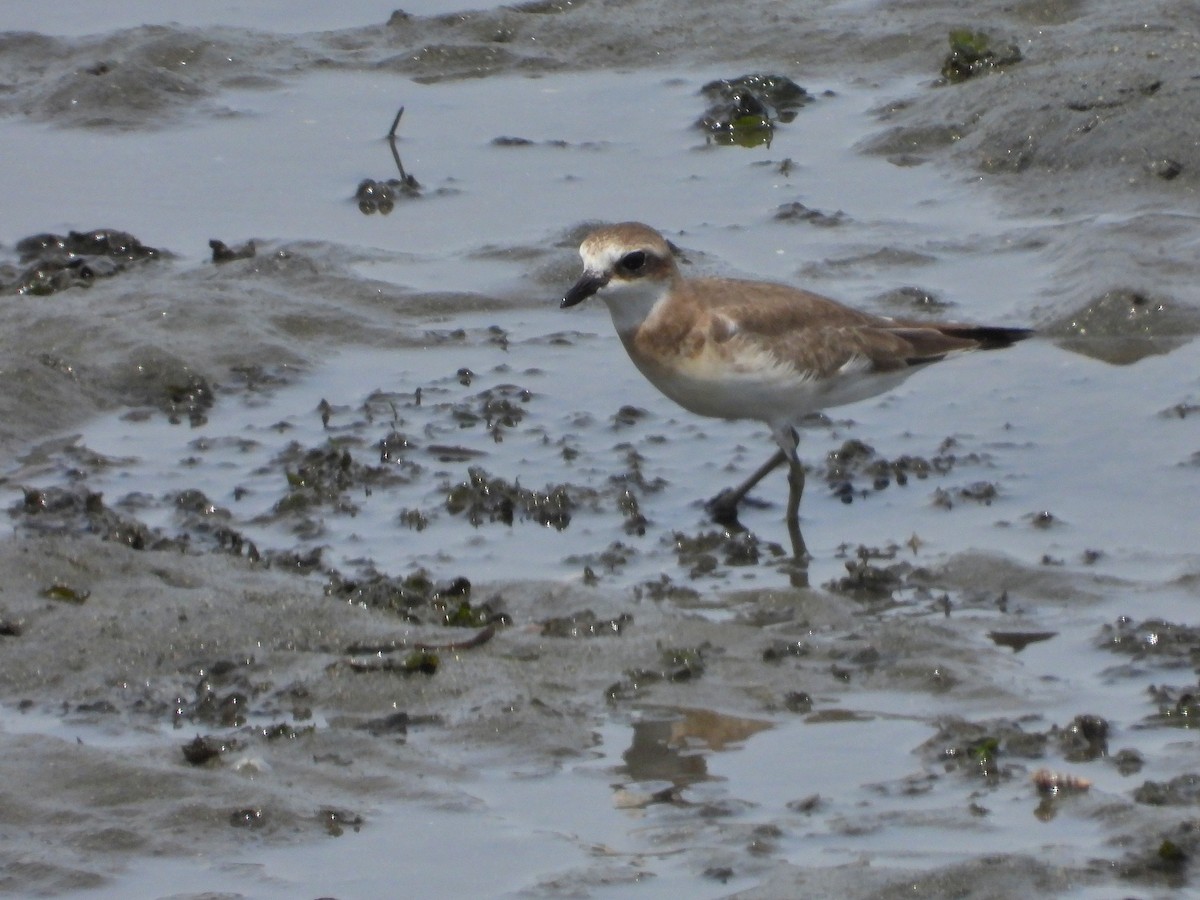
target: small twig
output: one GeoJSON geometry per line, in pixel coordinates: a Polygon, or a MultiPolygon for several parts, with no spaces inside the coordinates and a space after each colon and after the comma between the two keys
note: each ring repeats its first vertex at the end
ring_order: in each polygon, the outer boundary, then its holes
{"type": "Polygon", "coordinates": [[[395,141],[395,136],[391,135],[388,139],[389,145],[395,162],[399,171],[402,183],[409,185],[415,184],[415,179],[412,179],[405,171],[401,161],[395,141]]]}
{"type": "Polygon", "coordinates": [[[496,626],[494,623],[486,626],[471,638],[461,641],[437,644],[423,643],[416,643],[412,645],[416,650],[427,652],[435,651],[452,652],[459,652],[479,647],[491,640],[496,633],[496,626]]]}
{"type": "Polygon", "coordinates": [[[416,189],[420,187],[416,179],[405,172],[396,144],[398,126],[406,107],[400,106],[387,136],[387,140],[400,175],[401,183],[409,188],[416,189]]]}
{"type": "Polygon", "coordinates": [[[442,643],[391,641],[384,644],[351,644],[344,652],[349,655],[384,654],[407,650],[414,650],[422,652],[459,652],[475,648],[487,643],[495,636],[497,629],[496,623],[492,623],[483,628],[470,638],[461,641],[442,643]]]}
{"type": "Polygon", "coordinates": [[[398,111],[395,117],[388,135],[388,139],[394,141],[396,138],[396,133],[402,116],[405,110],[405,107],[401,106],[398,111]]]}

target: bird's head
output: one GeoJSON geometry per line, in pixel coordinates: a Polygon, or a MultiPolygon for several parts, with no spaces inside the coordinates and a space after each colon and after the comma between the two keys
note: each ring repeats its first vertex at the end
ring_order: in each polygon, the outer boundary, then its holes
{"type": "Polygon", "coordinates": [[[577,281],[561,299],[561,308],[574,306],[596,294],[607,303],[619,331],[627,323],[636,324],[643,320],[654,304],[670,287],[678,275],[671,246],[658,232],[640,223],[629,222],[600,228],[590,233],[582,242],[579,251],[585,269],[577,281]]]}

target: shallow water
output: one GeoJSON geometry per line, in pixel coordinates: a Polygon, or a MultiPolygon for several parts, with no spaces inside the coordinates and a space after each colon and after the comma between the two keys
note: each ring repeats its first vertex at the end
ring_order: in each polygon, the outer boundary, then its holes
{"type": "MultiPolygon", "coordinates": [[[[666,574],[687,580],[671,552],[671,533],[706,527],[701,501],[740,478],[772,451],[763,426],[702,420],[684,414],[642,381],[611,334],[603,309],[578,314],[550,310],[453,317],[464,337],[447,340],[444,329],[432,329],[428,349],[342,353],[293,386],[220,404],[201,427],[180,427],[157,417],[141,422],[114,415],[81,431],[77,444],[120,462],[88,480],[113,504],[134,493],[138,518],[172,534],[179,488],[195,488],[234,516],[230,523],[265,549],[322,546],[337,567],[368,558],[384,571],[402,573],[420,567],[481,582],[523,578],[532,570],[552,580],[582,576],[582,559],[619,540],[638,553],[604,580],[620,589],[666,574]],[[562,532],[527,521],[470,526],[447,510],[444,497],[476,467],[538,491],[563,482],[603,494],[631,444],[641,453],[643,477],[667,482],[660,492],[640,492],[639,503],[652,524],[642,538],[625,533],[608,497],[592,511],[586,501],[562,532]],[[351,492],[354,515],[316,511],[319,533],[298,542],[286,517],[280,526],[263,521],[291,492],[277,459],[291,445],[316,449],[343,442],[362,463],[375,465],[380,442],[397,431],[412,444],[392,465],[410,483],[351,492]],[[522,420],[494,432],[479,413],[481,392],[510,387],[522,420]],[[403,510],[420,510],[429,522],[419,530],[398,525],[403,510]],[[627,426],[614,421],[626,403],[649,413],[627,426]],[[489,328],[502,329],[507,345],[498,344],[489,328]],[[323,426],[320,401],[334,408],[323,426]],[[457,407],[471,414],[465,422],[449,413],[457,407]],[[568,463],[563,447],[579,454],[568,463]]],[[[848,505],[815,478],[803,504],[803,523],[813,556],[812,583],[823,583],[841,572],[838,546],[902,544],[916,534],[922,559],[965,549],[990,550],[1033,561],[1044,555],[1077,566],[1087,551],[1101,551],[1089,570],[1166,582],[1194,565],[1194,535],[1184,528],[1200,490],[1200,469],[1188,462],[1196,442],[1196,420],[1163,413],[1195,394],[1200,344],[1119,369],[1037,340],[1000,353],[965,357],[921,373],[885,397],[835,411],[835,427],[805,429],[803,454],[818,460],[852,437],[867,441],[888,459],[908,453],[930,457],[952,436],[962,461],[949,473],[872,493],[848,505]],[[995,483],[999,496],[987,503],[959,500],[948,510],[931,502],[935,493],[981,482],[995,483]],[[1052,513],[1053,525],[1038,527],[1041,512],[1052,513]],[[1043,390],[1051,379],[1067,390],[1043,390]]],[[[781,517],[784,478],[776,474],[756,494],[770,506],[744,512],[743,523],[765,540],[786,543],[781,517]]],[[[735,585],[786,583],[787,576],[767,566],[728,575],[735,585]]],[[[1187,607],[1162,612],[1169,618],[1187,616],[1187,607]]],[[[27,485],[30,471],[13,480],[27,485]]]]}
{"type": "MultiPolygon", "coordinates": [[[[914,275],[923,288],[954,297],[956,317],[1018,322],[1033,307],[1040,261],[1020,239],[1025,225],[987,213],[988,198],[925,167],[897,168],[878,158],[847,153],[870,120],[866,113],[896,89],[845,89],[814,104],[768,148],[743,153],[710,147],[688,124],[696,112],[696,89],[716,72],[678,78],[640,72],[405,86],[402,156],[428,186],[452,185],[453,194],[400,203],[390,216],[364,216],[343,196],[364,172],[384,175],[390,157],[379,138],[348,136],[349,122],[384,121],[394,99],[394,78],[344,74],[315,75],[279,91],[240,93],[226,98],[238,117],[149,135],[87,135],[90,157],[105,166],[78,217],[98,219],[148,183],[166,185],[175,159],[193,157],[185,192],[151,191],[150,202],[126,210],[126,226],[190,257],[215,233],[237,241],[248,233],[402,250],[403,255],[353,261],[355,272],[417,290],[521,291],[537,311],[475,317],[449,310],[430,329],[474,328],[472,337],[399,353],[342,353],[309,380],[241,410],[223,404],[203,429],[187,431],[158,422],[96,424],[80,441],[99,454],[143,459],[158,470],[126,468],[96,482],[112,502],[129,489],[160,497],[196,438],[218,447],[187,466],[194,485],[223,507],[234,485],[254,487],[245,477],[292,439],[313,447],[326,436],[313,412],[319,399],[354,410],[375,390],[457,400],[506,382],[534,391],[525,427],[498,446],[482,430],[438,432],[438,444],[468,443],[489,470],[535,488],[576,477],[572,469],[612,465],[614,445],[632,440],[659,472],[672,472],[669,505],[652,516],[667,528],[688,528],[703,519],[693,506],[738,476],[724,466],[736,456],[743,471],[770,453],[763,428],[689,418],[645,386],[624,357],[601,308],[558,312],[553,286],[529,288],[526,266],[480,247],[479,235],[503,235],[502,247],[542,240],[562,223],[542,217],[566,208],[596,218],[638,217],[692,223],[681,242],[714,258],[698,268],[784,279],[807,267],[808,280],[844,298],[870,296],[914,275]],[[769,224],[764,214],[800,196],[812,208],[846,211],[849,224],[827,229],[769,224]],[[932,254],[914,268],[835,263],[880,246],[932,254]],[[642,96],[621,123],[622,132],[598,131],[594,111],[608,96],[642,96]],[[978,231],[947,242],[941,225],[949,211],[968,205],[980,215],[978,231]],[[650,420],[609,435],[609,420],[626,401],[652,411],[650,420]],[[571,146],[493,147],[490,138],[512,133],[571,146]],[[561,466],[559,440],[568,440],[585,454],[574,467],[561,466]],[[259,456],[218,446],[235,437],[260,441],[259,456]],[[489,325],[504,329],[512,346],[505,351],[486,340],[489,325]],[[783,177],[773,163],[793,154],[805,161],[783,177]],[[428,134],[416,117],[434,108],[441,126],[428,134]],[[596,422],[578,433],[564,423],[586,411],[596,422]],[[463,366],[480,376],[466,391],[454,379],[463,366]],[[564,347],[545,339],[559,331],[582,332],[564,347]],[[270,428],[284,418],[294,429],[274,440],[270,428]],[[516,119],[516,110],[538,109],[535,123],[516,119]],[[683,440],[701,449],[694,455],[679,450],[683,440]],[[665,140],[650,138],[666,122],[665,140]],[[513,222],[513,202],[525,213],[513,222]]],[[[858,435],[887,455],[932,454],[945,437],[962,432],[968,450],[1036,440],[1034,422],[1018,441],[997,430],[1031,400],[1026,366],[1085,366],[1052,348],[1019,348],[1007,355],[958,361],[951,371],[925,373],[874,407],[891,416],[892,445],[879,444],[884,418],[876,418],[869,433],[838,428],[835,440],[858,435]],[[990,382],[983,395],[955,403],[959,380],[990,382]]],[[[325,523],[342,557],[372,557],[390,571],[433,562],[432,548],[457,547],[436,561],[472,576],[513,577],[531,552],[553,578],[568,574],[560,560],[622,537],[620,533],[591,534],[586,524],[531,542],[528,527],[493,536],[488,531],[406,533],[402,552],[386,548],[396,508],[436,509],[441,485],[465,478],[462,465],[419,479],[420,492],[364,501],[355,520],[325,523]],[[522,558],[504,547],[519,540],[522,558]]],[[[878,504],[867,517],[832,506],[824,515],[851,517],[841,532],[822,527],[820,487],[813,486],[805,508],[809,531],[823,546],[936,537],[941,516],[914,519],[925,498],[878,504]]],[[[45,126],[9,126],[29,149],[17,156],[36,169],[78,166],[76,134],[43,151],[45,126]]],[[[26,234],[40,214],[33,170],[15,181],[32,187],[6,226],[26,234]]],[[[280,497],[278,483],[239,505],[238,518],[247,522],[280,497]]],[[[408,407],[402,432],[439,427],[408,407]]],[[[815,435],[805,438],[805,453],[818,458],[836,444],[815,435]]],[[[375,428],[362,435],[367,446],[387,432],[375,428]]],[[[769,538],[773,510],[755,530],[769,538]]],[[[1000,510],[986,508],[973,514],[982,523],[1000,510]]],[[[988,534],[967,546],[994,546],[988,534]]],[[[950,531],[964,527],[957,511],[950,531]]]]}
{"type": "MultiPolygon", "coordinates": [[[[197,428],[123,411],[89,421],[64,442],[117,460],[86,473],[86,485],[167,534],[179,527],[172,492],[199,488],[263,549],[324,546],[327,563],[348,569],[365,562],[396,575],[422,566],[441,579],[463,574],[479,585],[532,579],[577,587],[588,564],[615,605],[662,576],[700,591],[681,618],[731,624],[758,603],[729,590],[787,586],[789,574],[768,561],[692,577],[671,536],[708,530],[700,503],[771,453],[764,428],[696,419],[671,406],[632,369],[600,305],[560,312],[555,301],[574,273],[563,232],[584,219],[645,219],[668,230],[698,271],[800,281],[847,301],[903,315],[874,298],[913,283],[954,304],[944,316],[1020,325],[1062,300],[1047,287],[1055,264],[1044,237],[1063,223],[1011,217],[979,184],[929,166],[903,167],[853,151],[877,126],[872,109],[921,88],[919,82],[806,84],[819,97],[763,149],[712,148],[690,124],[703,110],[698,87],[730,70],[645,70],[418,84],[391,74],[309,72],[272,89],[224,91],[215,105],[151,132],[81,131],[13,119],[1,121],[8,188],[0,237],[7,243],[37,231],[112,225],[180,254],[179,272],[207,271],[207,239],[312,242],[340,253],[353,274],[417,291],[473,292],[517,308],[483,314],[450,300],[441,315],[390,310],[410,347],[323,350],[292,383],[256,392],[228,390],[197,428]],[[289,491],[276,458],[293,440],[305,448],[353,438],[355,458],[370,463],[390,430],[412,436],[410,482],[353,494],[354,516],[317,510],[311,536],[263,519],[289,491]],[[445,509],[444,496],[474,465],[533,489],[563,482],[600,493],[561,532],[525,521],[471,527],[445,509]],[[359,180],[395,174],[383,133],[401,104],[400,154],[425,191],[387,215],[364,216],[351,198],[359,180]],[[496,442],[485,422],[455,420],[454,408],[506,383],[528,390],[523,418],[496,442]],[[638,493],[647,533],[627,534],[609,480],[627,469],[625,443],[637,447],[644,477],[666,485],[638,493]],[[847,219],[831,229],[773,221],[775,207],[795,201],[847,219]],[[68,202],[44,185],[65,172],[87,183],[68,202]],[[596,556],[616,541],[634,549],[624,564],[606,569],[596,556]],[[397,522],[404,509],[426,513],[422,531],[397,522]],[[627,426],[613,420],[626,404],[648,413],[627,426]],[[498,136],[529,138],[532,146],[493,146],[498,136]],[[441,459],[440,444],[472,458],[441,459]]],[[[256,896],[381,896],[405,882],[439,894],[719,896],[764,883],[775,866],[929,869],[997,853],[1049,856],[1082,867],[1120,834],[1101,812],[1134,785],[1107,764],[1086,767],[1095,787],[1043,821],[1022,760],[1019,777],[988,790],[915,754],[941,717],[1033,717],[1041,728],[1093,710],[1113,723],[1113,746],[1137,748],[1157,780],[1187,771],[1196,745],[1186,730],[1138,728],[1156,669],[1116,673],[1120,659],[1097,647],[1097,628],[1123,614],[1187,622],[1196,608],[1194,511],[1200,494],[1200,416],[1169,415],[1172,406],[1200,401],[1198,344],[1116,367],[1041,339],[931,367],[885,397],[831,412],[832,424],[805,428],[801,452],[813,463],[854,437],[886,456],[933,456],[951,436],[957,461],[950,472],[843,501],[813,477],[802,510],[814,586],[839,578],[854,547],[900,546],[900,558],[931,567],[978,549],[1063,579],[1063,589],[1013,587],[1010,615],[992,601],[1007,580],[990,573],[946,589],[952,616],[921,598],[879,617],[847,612],[852,624],[813,637],[834,646],[862,630],[878,643],[908,627],[953,630],[920,664],[959,671],[963,692],[864,682],[811,688],[818,711],[847,710],[862,718],[820,722],[768,708],[746,721],[747,686],[737,679],[694,702],[740,720],[724,742],[689,728],[686,692],[610,709],[590,749],[555,765],[520,761],[525,748],[464,748],[414,731],[406,749],[446,765],[428,800],[372,799],[362,831],[283,847],[264,838],[214,852],[200,836],[195,858],[160,860],[133,854],[97,864],[113,881],[81,896],[166,895],[204,890],[256,896]],[[985,637],[991,627],[1057,632],[1014,655],[985,637]],[[933,504],[934,495],[986,480],[999,491],[991,503],[933,504]],[[675,802],[642,804],[637,798],[674,786],[675,802]]],[[[0,706],[0,730],[167,758],[179,734],[104,728],[0,706]]],[[[57,439],[7,466],[6,497],[70,480],[77,459],[57,439]]],[[[761,541],[784,543],[781,477],[775,476],[742,520],[761,541]]],[[[824,684],[825,657],[795,669],[795,689],[824,684]]],[[[320,11],[287,8],[296,29],[333,28],[320,11]]],[[[277,29],[268,5],[237,23],[277,29]]],[[[31,6],[5,12],[6,28],[27,27],[31,6]]],[[[200,26],[225,14],[163,11],[200,26]]],[[[1077,896],[1113,896],[1107,885],[1091,885],[1077,896]]],[[[127,3],[110,26],[143,14],[127,3]]],[[[361,4],[364,22],[387,14],[361,4]]],[[[205,304],[202,290],[174,302],[205,304]]]]}
{"type": "Polygon", "coordinates": [[[998,206],[931,167],[898,168],[881,159],[847,152],[871,124],[871,109],[916,85],[865,86],[811,85],[814,94],[832,88],[780,130],[772,146],[746,150],[709,146],[692,124],[704,110],[696,91],[722,71],[656,72],[652,70],[418,84],[394,76],[336,72],[306,76],[275,90],[231,91],[220,96],[227,115],[196,114],[178,127],[147,133],[84,132],[35,123],[0,122],[12,155],[12,215],[0,227],[5,241],[82,222],[103,223],[122,210],[120,227],[192,260],[207,258],[209,238],[324,241],[403,254],[401,260],[360,267],[362,274],[425,290],[529,290],[522,274],[480,250],[539,244],[577,221],[639,219],[655,222],[691,251],[718,255],[722,271],[782,280],[826,260],[806,277],[849,301],[897,287],[885,263],[852,266],[835,261],[884,247],[937,255],[938,266],[916,260],[901,272],[955,303],[963,315],[1018,322],[1036,302],[1038,279],[1022,241],[1023,222],[997,218],[998,206]],[[391,215],[362,215],[351,198],[360,179],[397,176],[384,135],[399,105],[405,107],[398,146],[405,168],[425,186],[422,200],[400,200],[391,215]],[[768,224],[776,206],[799,200],[815,210],[846,213],[848,224],[831,228],[768,224]],[[44,191],[47,179],[85,171],[89,190],[73,197],[65,220],[60,197],[44,191]],[[595,114],[615,96],[639,97],[617,122],[595,114]],[[970,229],[947,234],[943,222],[969,206],[970,229]],[[532,146],[495,146],[492,139],[509,136],[532,140],[532,146]],[[794,161],[786,176],[777,170],[785,158],[794,161]],[[966,276],[975,290],[961,291],[966,276]]]}

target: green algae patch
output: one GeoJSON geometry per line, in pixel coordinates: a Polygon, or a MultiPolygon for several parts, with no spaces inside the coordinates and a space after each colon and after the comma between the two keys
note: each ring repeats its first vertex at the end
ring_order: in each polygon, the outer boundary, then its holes
{"type": "Polygon", "coordinates": [[[481,628],[494,623],[508,623],[508,616],[494,607],[490,600],[473,606],[468,597],[463,596],[456,605],[447,605],[442,616],[442,624],[448,627],[459,628],[481,628]]]}
{"type": "Polygon", "coordinates": [[[460,577],[447,581],[436,581],[422,568],[403,576],[392,576],[373,571],[357,575],[349,575],[334,571],[330,573],[324,589],[326,596],[363,607],[389,611],[415,623],[423,622],[422,614],[432,612],[440,624],[451,624],[447,619],[449,604],[457,600],[469,609],[470,582],[465,578],[460,577]]]}
{"type": "Polygon", "coordinates": [[[710,105],[704,116],[696,123],[715,144],[749,147],[770,146],[776,125],[790,123],[800,108],[812,101],[812,95],[801,86],[781,75],[750,74],[736,78],[711,81],[700,90],[710,105]]]}
{"type": "Polygon", "coordinates": [[[387,657],[373,656],[369,658],[351,658],[344,661],[344,666],[354,673],[385,673],[407,675],[421,674],[432,677],[438,671],[441,661],[439,655],[431,650],[416,649],[411,651],[401,659],[387,657]]]}
{"type": "Polygon", "coordinates": [[[1015,44],[994,45],[987,33],[964,28],[951,30],[948,37],[950,50],[942,65],[941,74],[949,83],[957,84],[979,75],[1003,68],[1021,61],[1023,56],[1015,44]]]}
{"type": "Polygon", "coordinates": [[[463,515],[475,528],[486,522],[498,522],[511,526],[516,519],[529,520],[562,532],[570,523],[575,506],[567,485],[550,486],[541,491],[522,487],[519,483],[492,476],[481,467],[471,467],[468,471],[468,479],[448,489],[445,501],[446,509],[453,515],[463,515]]]}
{"type": "Polygon", "coordinates": [[[417,650],[408,654],[400,664],[399,670],[407,674],[423,674],[431,676],[436,673],[440,665],[440,657],[435,653],[425,650],[417,650]]]}
{"type": "Polygon", "coordinates": [[[80,590],[59,582],[55,583],[43,589],[38,593],[44,598],[75,605],[82,605],[90,597],[90,591],[80,590]]]}

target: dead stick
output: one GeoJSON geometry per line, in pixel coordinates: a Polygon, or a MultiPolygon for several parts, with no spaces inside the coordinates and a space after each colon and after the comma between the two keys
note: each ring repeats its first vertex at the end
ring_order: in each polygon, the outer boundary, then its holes
{"type": "Polygon", "coordinates": [[[406,107],[401,106],[398,111],[393,122],[390,130],[388,134],[388,139],[395,139],[398,126],[406,107]]]}

